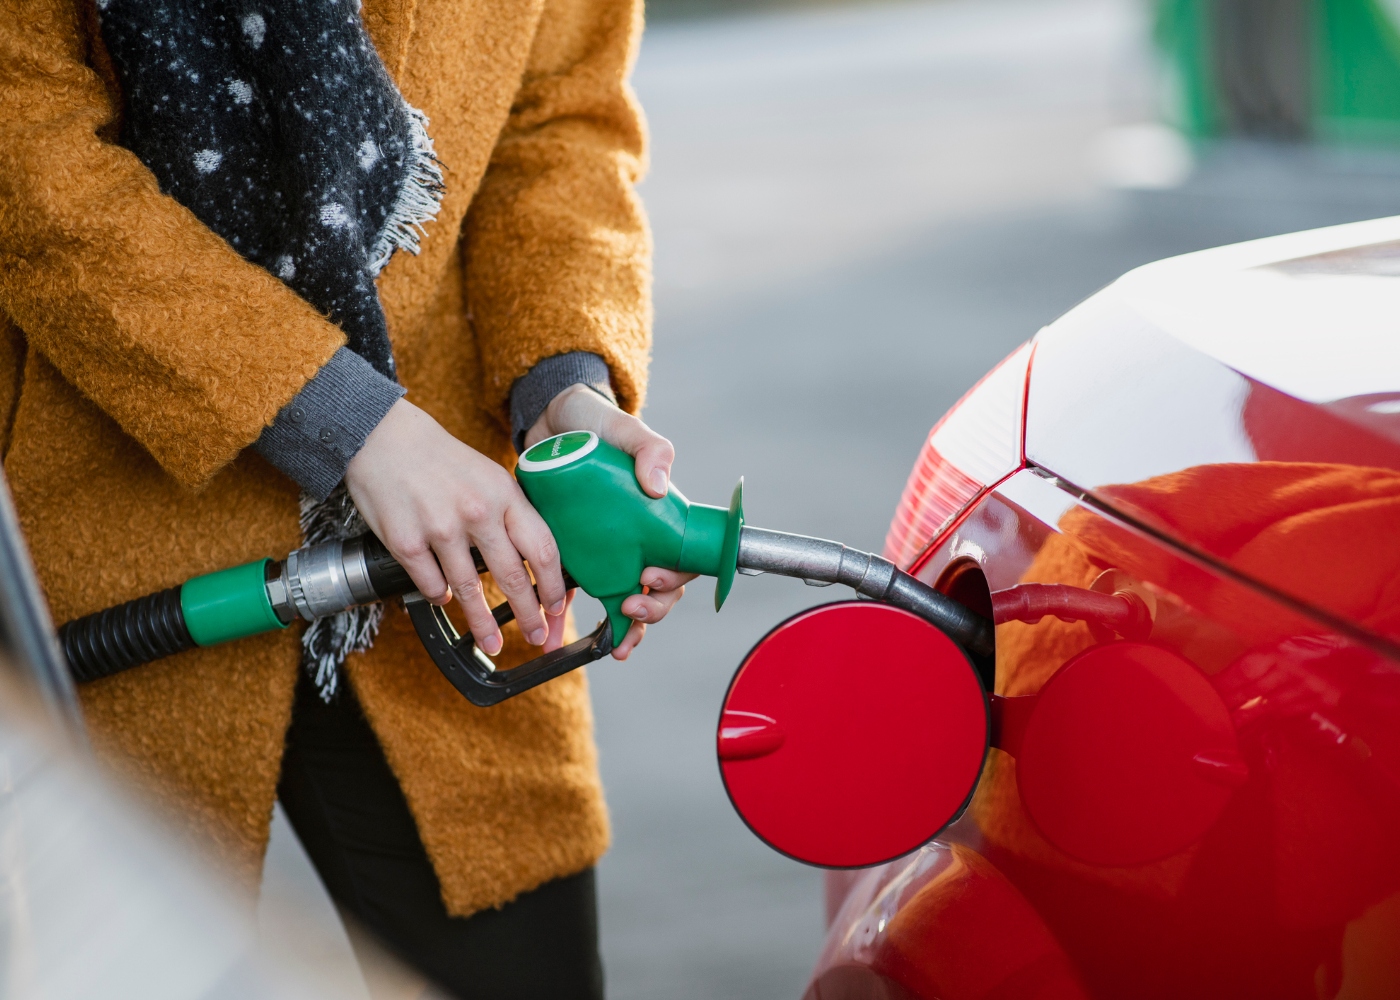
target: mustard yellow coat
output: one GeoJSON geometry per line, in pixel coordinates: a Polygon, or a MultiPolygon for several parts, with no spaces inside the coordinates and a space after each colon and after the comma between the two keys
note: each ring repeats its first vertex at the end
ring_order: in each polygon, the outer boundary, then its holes
{"type": "MultiPolygon", "coordinates": [[[[344,340],[342,333],[268,273],[250,264],[159,189],[152,175],[116,141],[121,104],[89,0],[0,0],[0,442],[15,503],[57,622],[220,568],[288,551],[298,545],[297,487],[246,448],[344,340]]],[[[641,407],[649,342],[650,236],[633,186],[643,168],[645,134],[627,79],[642,25],[639,0],[364,0],[364,23],[407,100],[428,115],[449,191],[418,257],[396,254],[378,283],[407,396],[470,446],[509,463],[507,399],[511,383],[544,357],[576,349],[605,357],[623,407],[641,407]]],[[[422,651],[401,610],[395,610],[372,651],[349,662],[347,672],[407,796],[451,913],[465,915],[595,863],[606,847],[609,831],[597,772],[585,678],[578,672],[493,709],[477,710],[453,691],[422,651]]],[[[297,630],[183,654],[83,688],[80,698],[99,751],[256,880],[265,848],[298,662],[297,630]]],[[[519,658],[526,648],[513,632],[507,649],[519,658]]]]}

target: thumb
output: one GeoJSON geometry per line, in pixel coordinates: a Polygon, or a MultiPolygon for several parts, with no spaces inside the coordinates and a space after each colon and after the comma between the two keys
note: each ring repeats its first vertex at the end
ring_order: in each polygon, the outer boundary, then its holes
{"type": "Polygon", "coordinates": [[[645,493],[658,498],[666,495],[669,487],[671,470],[675,455],[674,447],[669,440],[652,430],[638,418],[625,414],[620,414],[622,419],[613,422],[612,433],[605,435],[610,442],[634,458],[636,478],[645,493]]]}

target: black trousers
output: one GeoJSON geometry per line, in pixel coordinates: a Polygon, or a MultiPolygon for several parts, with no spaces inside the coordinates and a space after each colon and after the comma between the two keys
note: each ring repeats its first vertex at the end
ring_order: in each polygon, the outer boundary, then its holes
{"type": "Polygon", "coordinates": [[[601,1000],[603,994],[594,871],[590,870],[545,884],[501,908],[462,918],[449,917],[440,898],[439,886],[400,787],[347,684],[332,705],[324,705],[304,676],[299,684],[278,793],[286,814],[333,899],[397,955],[452,995],[469,1000],[601,1000]]]}

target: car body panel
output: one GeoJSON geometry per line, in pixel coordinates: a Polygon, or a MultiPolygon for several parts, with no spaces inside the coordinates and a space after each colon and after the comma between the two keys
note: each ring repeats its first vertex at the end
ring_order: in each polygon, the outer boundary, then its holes
{"type": "Polygon", "coordinates": [[[1086,995],[1074,968],[1042,919],[1010,881],[976,851],[960,844],[934,842],[901,860],[864,872],[853,881],[833,922],[842,932],[829,937],[805,1000],[852,1000],[860,998],[938,997],[942,1000],[1082,1000],[1086,995]]]}
{"type": "Polygon", "coordinates": [[[1210,251],[1141,269],[1083,304],[1038,335],[1029,377],[1024,468],[979,497],[910,568],[921,579],[989,612],[996,593],[1031,584],[1134,596],[1151,616],[1146,634],[1127,638],[1088,616],[997,623],[994,746],[968,813],[922,852],[860,876],[834,876],[829,885],[830,934],[809,997],[1003,997],[998,980],[945,970],[988,962],[986,942],[1003,942],[1006,968],[1023,961],[1029,937],[997,934],[972,919],[953,929],[938,908],[911,902],[954,859],[980,874],[962,884],[962,905],[1014,915],[1023,899],[1070,963],[1056,985],[1097,999],[1400,997],[1400,532],[1400,437],[1392,433],[1400,395],[1400,362],[1387,330],[1400,327],[1397,219],[1210,251]],[[1169,711],[1171,698],[1195,698],[1230,753],[1181,757],[1169,781],[1132,770],[1143,757],[1127,744],[1169,744],[1193,718],[1169,711]],[[1126,671],[1145,650],[1176,671],[1184,685],[1113,697],[1114,662],[1126,671]],[[1387,283],[1359,294],[1367,303],[1353,327],[1317,330],[1318,316],[1355,317],[1342,303],[1353,280],[1387,283]],[[1222,792],[1209,802],[1186,787],[1185,771],[1210,769],[1222,792]],[[1100,683],[1070,702],[1059,697],[1090,659],[1100,683]],[[1056,783],[1050,811],[1019,783],[1049,774],[1056,783]],[[1023,740],[1034,714],[1062,724],[1057,739],[1023,740]],[[1306,325],[1314,324],[1312,369],[1269,352],[1302,350],[1306,325]],[[1253,267],[1280,271],[1263,282],[1234,280],[1253,267]],[[1153,808],[1164,806],[1168,829],[1148,828],[1153,808]]]}
{"type": "Polygon", "coordinates": [[[1400,235],[1400,221],[1384,220],[1188,255],[1135,270],[1040,332],[1029,381],[1025,445],[1026,460],[1166,538],[1340,623],[1392,642],[1400,641],[1400,603],[1392,592],[1400,565],[1400,532],[1388,529],[1400,520],[1400,282],[1377,272],[1400,269],[1400,242],[1385,242],[1347,252],[1335,246],[1346,238],[1400,235]],[[1314,563],[1297,559],[1300,549],[1314,556],[1314,563]]]}
{"type": "MultiPolygon", "coordinates": [[[[1045,475],[1029,470],[1018,473],[982,501],[924,562],[917,575],[931,584],[948,578],[950,569],[974,559],[994,591],[1029,582],[1088,587],[1106,571],[1150,597],[1155,610],[1151,642],[1190,661],[1210,680],[1233,715],[1249,770],[1247,779],[1206,832],[1166,857],[1135,865],[1084,863],[1051,843],[1028,814],[1016,788],[1017,760],[994,749],[968,815],[941,838],[988,861],[1029,902],[1067,954],[1090,997],[1314,997],[1316,983],[1380,981],[1394,969],[1348,957],[1347,940],[1391,934],[1400,879],[1394,850],[1400,817],[1400,664],[1345,635],[1076,497],[1045,475]]],[[[1008,622],[997,629],[997,695],[1032,698],[1078,653],[1119,641],[1097,633],[1092,622],[1045,619],[1036,624],[1008,622]]],[[[1083,797],[1111,813],[1120,790],[1093,768],[1065,776],[1083,797]]],[[[839,931],[849,936],[856,883],[835,923],[819,978],[848,955],[831,949],[839,931]]],[[[967,950],[929,917],[923,945],[940,955],[967,950]]],[[[953,996],[948,992],[924,992],[908,977],[897,980],[915,996],[953,996]]],[[[888,975],[898,964],[874,954],[871,965],[888,975]]]]}
{"type": "Polygon", "coordinates": [[[1268,238],[1178,256],[1135,268],[1107,289],[1147,321],[1189,347],[1250,378],[1306,401],[1321,403],[1376,393],[1395,393],[1400,381],[1400,355],[1396,343],[1400,289],[1392,279],[1400,275],[1400,216],[1268,238]]]}

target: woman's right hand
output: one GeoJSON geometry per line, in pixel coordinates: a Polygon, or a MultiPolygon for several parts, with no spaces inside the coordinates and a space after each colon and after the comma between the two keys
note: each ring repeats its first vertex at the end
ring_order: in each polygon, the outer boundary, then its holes
{"type": "Polygon", "coordinates": [[[497,586],[503,591],[528,642],[542,646],[552,631],[559,632],[566,606],[566,594],[557,546],[549,529],[505,468],[456,439],[424,411],[401,398],[380,422],[348,465],[344,482],[370,528],[408,572],[420,592],[431,602],[444,605],[456,595],[476,643],[491,656],[500,652],[503,640],[489,608],[470,550],[473,544],[479,549],[497,586]],[[523,562],[528,562],[539,588],[537,599],[523,562]]]}

